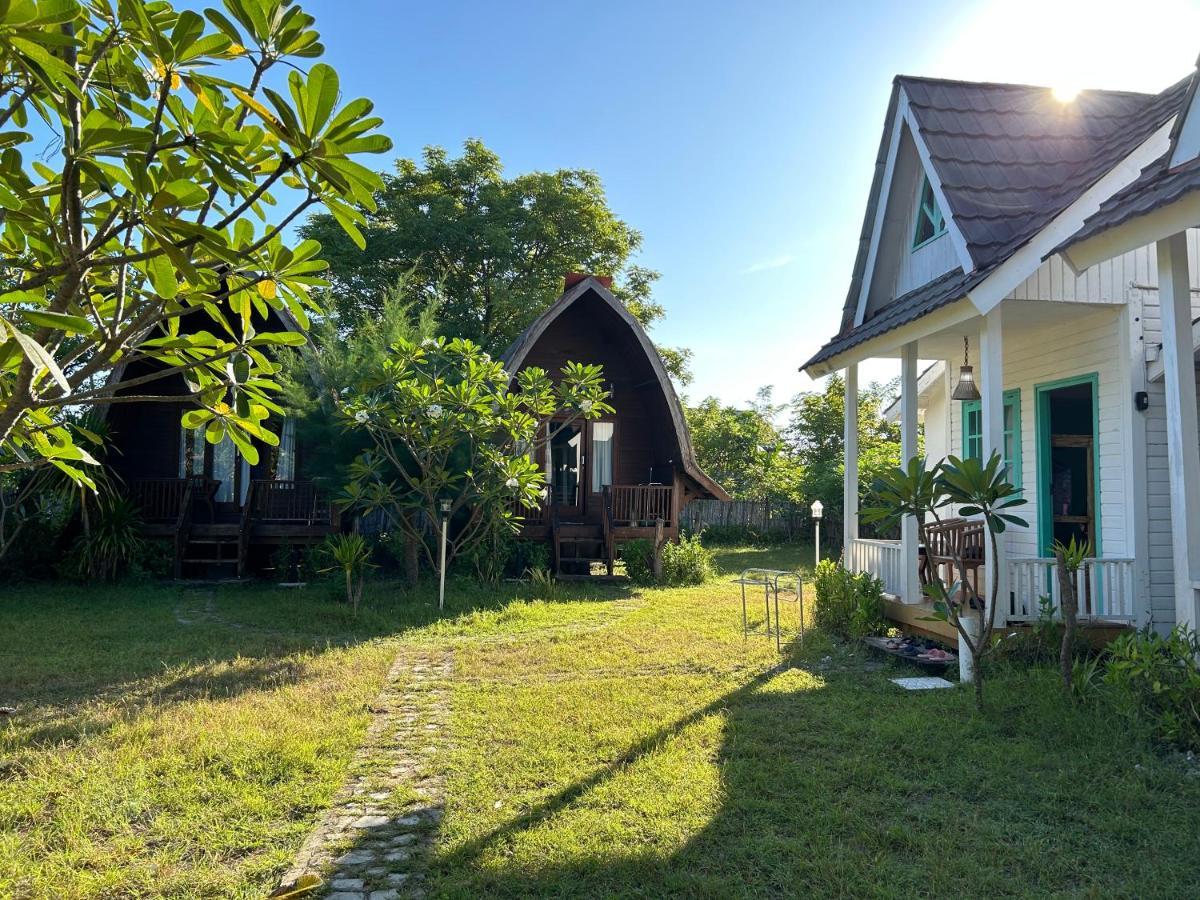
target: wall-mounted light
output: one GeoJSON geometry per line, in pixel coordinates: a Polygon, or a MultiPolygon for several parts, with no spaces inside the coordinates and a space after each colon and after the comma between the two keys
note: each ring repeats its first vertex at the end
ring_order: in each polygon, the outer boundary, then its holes
{"type": "Polygon", "coordinates": [[[959,371],[959,379],[952,393],[952,399],[959,401],[978,401],[981,397],[974,378],[973,369],[969,363],[969,338],[964,335],[964,362],[959,371]]]}
{"type": "Polygon", "coordinates": [[[1148,409],[1150,404],[1148,392],[1144,391],[1137,391],[1135,394],[1135,407],[1137,411],[1144,412],[1148,409]]]}

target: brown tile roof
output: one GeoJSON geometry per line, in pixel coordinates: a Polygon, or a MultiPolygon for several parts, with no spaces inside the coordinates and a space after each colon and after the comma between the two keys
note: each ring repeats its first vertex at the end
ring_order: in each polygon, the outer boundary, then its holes
{"type": "Polygon", "coordinates": [[[819,362],[964,296],[984,275],[1016,251],[1178,111],[1187,92],[1189,77],[1156,95],[1104,90],[1084,90],[1069,104],[1060,103],[1046,87],[897,76],[890,105],[840,332],[806,366],[819,362]],[[962,234],[975,269],[969,274],[959,269],[889,303],[856,328],[853,323],[888,152],[890,127],[900,88],[906,94],[919,132],[947,199],[948,213],[962,234]]]}

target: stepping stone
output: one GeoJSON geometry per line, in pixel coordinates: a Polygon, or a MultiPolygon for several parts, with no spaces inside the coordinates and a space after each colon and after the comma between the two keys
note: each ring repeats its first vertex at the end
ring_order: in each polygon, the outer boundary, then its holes
{"type": "Polygon", "coordinates": [[[388,816],[384,815],[365,815],[353,821],[351,827],[362,829],[380,827],[387,824],[390,820],[388,816]]]}
{"type": "Polygon", "coordinates": [[[356,878],[334,878],[330,886],[336,891],[360,891],[364,889],[364,880],[356,878]]]}
{"type": "Polygon", "coordinates": [[[950,688],[956,687],[953,683],[941,677],[909,677],[907,678],[892,678],[891,682],[906,690],[914,691],[950,688]]]}
{"type": "Polygon", "coordinates": [[[339,866],[352,866],[363,865],[374,861],[375,855],[365,850],[355,850],[341,856],[335,863],[339,866]]]}

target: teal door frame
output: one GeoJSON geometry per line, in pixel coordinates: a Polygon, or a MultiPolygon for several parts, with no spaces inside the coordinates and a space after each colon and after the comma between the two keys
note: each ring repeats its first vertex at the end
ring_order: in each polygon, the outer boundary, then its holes
{"type": "Polygon", "coordinates": [[[1093,481],[1095,521],[1095,544],[1092,554],[1098,558],[1102,555],[1100,462],[1099,443],[1099,377],[1097,372],[1080,375],[1037,384],[1034,388],[1037,452],[1037,490],[1039,547],[1044,556],[1050,556],[1053,542],[1052,514],[1050,506],[1050,468],[1051,446],[1049,395],[1054,390],[1084,384],[1090,385],[1092,399],[1093,481]]]}

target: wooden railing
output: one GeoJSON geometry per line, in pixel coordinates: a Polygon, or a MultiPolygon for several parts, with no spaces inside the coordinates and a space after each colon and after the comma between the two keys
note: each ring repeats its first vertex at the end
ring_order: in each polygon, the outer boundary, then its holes
{"type": "Polygon", "coordinates": [[[514,518],[524,525],[532,526],[545,524],[547,520],[547,509],[545,503],[533,508],[524,506],[519,500],[514,500],[510,505],[510,510],[514,518]]]}
{"type": "Polygon", "coordinates": [[[884,591],[908,602],[919,602],[920,598],[911,598],[903,597],[904,587],[904,570],[902,544],[898,541],[863,539],[859,538],[850,540],[846,555],[846,567],[853,572],[866,572],[883,581],[884,591]]]}
{"type": "Polygon", "coordinates": [[[611,491],[611,514],[613,525],[653,525],[656,519],[662,519],[666,525],[673,525],[673,487],[669,485],[612,485],[609,490],[611,491]]]}
{"type": "Polygon", "coordinates": [[[149,478],[132,480],[127,483],[131,498],[140,508],[143,519],[149,522],[175,522],[178,518],[191,480],[186,478],[149,478]]]}
{"type": "Polygon", "coordinates": [[[249,516],[256,521],[314,524],[331,524],[333,511],[327,496],[311,481],[298,481],[252,480],[246,506],[249,516]]]}
{"type": "MultiPolygon", "coordinates": [[[[1130,558],[1090,558],[1084,560],[1076,576],[1076,592],[1079,604],[1078,616],[1132,621],[1134,617],[1135,582],[1134,560],[1130,558]]],[[[1061,609],[1061,598],[1056,571],[1057,565],[1055,558],[1012,558],[1008,562],[1011,598],[1008,613],[1009,621],[1031,620],[1038,618],[1041,597],[1049,597],[1056,613],[1061,609]]]]}

